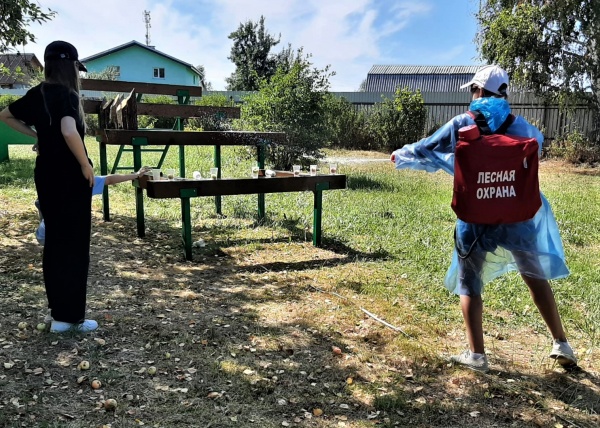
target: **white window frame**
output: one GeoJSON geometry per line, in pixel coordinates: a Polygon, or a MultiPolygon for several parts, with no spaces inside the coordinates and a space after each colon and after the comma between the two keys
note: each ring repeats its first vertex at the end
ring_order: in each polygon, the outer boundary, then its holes
{"type": "Polygon", "coordinates": [[[165,69],[164,67],[154,67],[153,70],[153,78],[160,79],[165,79],[166,74],[165,69]],[[162,77],[161,74],[161,70],[162,72],[162,77]]]}

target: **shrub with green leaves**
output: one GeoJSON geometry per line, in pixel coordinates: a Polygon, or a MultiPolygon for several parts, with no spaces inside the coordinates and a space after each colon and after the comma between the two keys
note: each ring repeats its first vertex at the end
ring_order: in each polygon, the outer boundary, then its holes
{"type": "Polygon", "coordinates": [[[10,104],[20,98],[20,96],[12,95],[0,95],[0,110],[2,110],[8,106],[10,104]]]}
{"type": "Polygon", "coordinates": [[[324,118],[329,143],[332,147],[339,148],[359,150],[365,150],[378,149],[373,145],[374,141],[370,136],[367,128],[368,118],[366,112],[358,110],[348,101],[344,98],[340,98],[329,94],[326,100],[326,104],[324,118]]]}
{"type": "Polygon", "coordinates": [[[286,132],[287,139],[285,143],[269,145],[266,158],[274,169],[290,169],[291,165],[297,163],[306,165],[323,156],[320,150],[325,146],[327,139],[324,117],[329,85],[329,77],[328,66],[324,70],[314,69],[308,59],[299,56],[289,69],[281,66],[270,80],[262,80],[259,91],[246,97],[241,108],[242,119],[238,122],[238,126],[245,130],[286,132]]]}
{"type": "Polygon", "coordinates": [[[577,130],[552,142],[547,151],[548,156],[557,158],[561,158],[573,164],[588,164],[592,165],[600,162],[600,146],[592,141],[577,130]]]}
{"type": "Polygon", "coordinates": [[[427,117],[427,113],[423,98],[420,89],[413,93],[407,88],[402,88],[398,87],[393,100],[385,99],[380,103],[376,104],[372,112],[369,117],[369,129],[376,146],[389,151],[394,150],[408,143],[412,143],[422,138],[427,117]]]}
{"type": "MultiPolygon", "coordinates": [[[[231,119],[217,114],[199,117],[189,118],[185,120],[185,129],[193,131],[226,131],[231,130],[231,119]]],[[[194,100],[192,104],[200,106],[223,107],[228,107],[232,106],[232,101],[222,94],[210,94],[194,100]]]]}

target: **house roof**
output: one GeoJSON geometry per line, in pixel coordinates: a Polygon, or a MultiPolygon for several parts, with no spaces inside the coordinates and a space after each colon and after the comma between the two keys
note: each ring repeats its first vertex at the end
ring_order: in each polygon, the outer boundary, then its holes
{"type": "Polygon", "coordinates": [[[132,41],[107,50],[82,59],[80,61],[85,64],[85,63],[116,52],[122,50],[129,48],[133,46],[137,46],[147,50],[153,53],[164,57],[190,68],[194,72],[201,77],[201,73],[192,65],[160,51],[159,51],[153,47],[145,45],[139,42],[132,40],[132,41]]]}
{"type": "Polygon", "coordinates": [[[15,54],[0,54],[0,64],[2,64],[9,69],[10,73],[6,74],[0,72],[0,85],[11,85],[17,83],[23,83],[18,80],[18,76],[15,76],[14,71],[19,67],[25,71],[32,69],[44,69],[41,63],[33,53],[17,53],[15,54]]]}
{"type": "Polygon", "coordinates": [[[457,65],[451,66],[404,65],[403,65],[374,65],[368,73],[365,85],[365,91],[370,92],[394,92],[398,86],[403,87],[408,87],[409,90],[414,91],[418,89],[422,92],[458,92],[461,85],[469,81],[480,67],[480,65],[468,66],[461,66],[457,65]]]}

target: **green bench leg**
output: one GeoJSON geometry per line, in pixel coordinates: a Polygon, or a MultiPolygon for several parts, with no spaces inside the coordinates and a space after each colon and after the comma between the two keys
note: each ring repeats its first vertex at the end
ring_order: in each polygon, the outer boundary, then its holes
{"type": "Polygon", "coordinates": [[[313,245],[317,247],[321,247],[322,229],[321,231],[322,215],[322,191],[329,189],[329,185],[328,181],[323,183],[317,183],[316,188],[314,192],[314,203],[313,226],[313,245]]]}
{"type": "Polygon", "coordinates": [[[186,260],[192,260],[192,243],[191,224],[191,220],[190,197],[181,197],[182,228],[182,237],[184,249],[184,255],[186,260]]]}
{"type": "MultiPolygon", "coordinates": [[[[215,146],[214,149],[214,166],[218,169],[218,173],[217,178],[221,178],[222,173],[221,172],[221,146],[215,146]]],[[[222,215],[221,195],[217,195],[216,197],[215,195],[215,202],[216,212],[218,215],[222,215]]]]}
{"type": "Polygon", "coordinates": [[[4,141],[0,141],[0,162],[7,161],[9,160],[9,154],[8,147],[8,143],[4,141]]]}
{"type": "MultiPolygon", "coordinates": [[[[138,186],[135,188],[136,204],[136,216],[138,237],[145,237],[145,225],[144,210],[143,189],[138,186]]],[[[141,161],[141,147],[138,145],[133,145],[133,154],[134,170],[137,171],[141,168],[142,159],[141,161]]]]}
{"type": "MultiPolygon", "coordinates": [[[[258,217],[259,221],[263,221],[265,217],[265,194],[258,194],[258,217]]],[[[258,144],[257,149],[258,166],[261,170],[265,168],[265,153],[263,144],[258,144]]]]}
{"type": "MultiPolygon", "coordinates": [[[[100,173],[103,177],[108,174],[107,156],[107,151],[106,144],[100,142],[100,173]]],[[[103,217],[104,221],[110,221],[109,195],[108,190],[108,186],[104,186],[102,194],[103,212],[103,217]]]]}

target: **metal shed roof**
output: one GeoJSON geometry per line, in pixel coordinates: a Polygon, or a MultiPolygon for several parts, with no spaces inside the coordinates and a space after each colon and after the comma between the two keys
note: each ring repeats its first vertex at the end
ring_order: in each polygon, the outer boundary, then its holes
{"type": "Polygon", "coordinates": [[[412,65],[374,65],[369,72],[365,84],[365,90],[368,92],[394,92],[397,87],[406,87],[413,92],[418,89],[424,92],[455,92],[459,91],[459,87],[470,80],[476,71],[481,67],[480,65],[468,66],[434,66],[412,65]]]}

